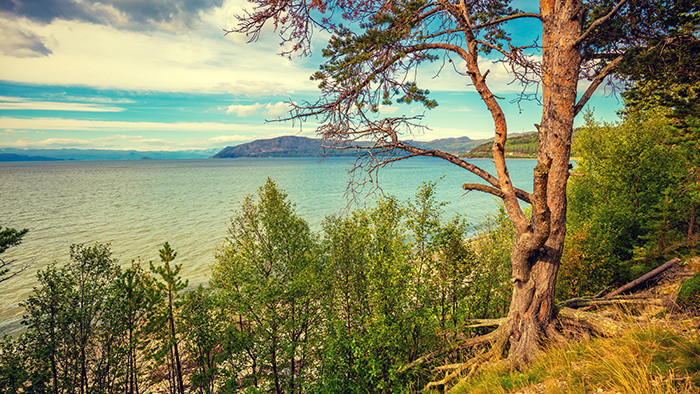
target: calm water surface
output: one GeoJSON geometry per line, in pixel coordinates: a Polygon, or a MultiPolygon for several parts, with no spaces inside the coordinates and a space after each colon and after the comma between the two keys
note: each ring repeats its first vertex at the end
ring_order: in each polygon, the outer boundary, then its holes
{"type": "MultiPolygon", "coordinates": [[[[166,240],[178,253],[176,261],[183,264],[182,276],[192,284],[207,283],[216,250],[226,237],[229,220],[246,194],[254,194],[269,176],[287,192],[298,213],[318,231],[324,216],[343,213],[358,207],[358,203],[348,204],[346,192],[352,161],[347,158],[277,158],[267,159],[121,161],[0,163],[0,226],[30,229],[22,244],[3,253],[4,261],[32,262],[30,268],[0,285],[0,332],[17,331],[22,312],[19,303],[27,298],[36,284],[36,272],[54,260],[61,264],[68,261],[69,244],[78,243],[109,242],[121,265],[128,265],[133,260],[158,260],[158,250],[166,240]]],[[[451,202],[445,209],[447,218],[459,212],[475,223],[496,210],[498,205],[493,197],[475,191],[464,196],[460,186],[466,182],[476,182],[478,178],[451,164],[431,158],[415,158],[397,163],[380,171],[380,184],[384,193],[406,200],[414,195],[417,187],[424,181],[441,179],[438,184],[438,200],[451,202]]],[[[531,191],[531,174],[535,164],[534,160],[510,160],[509,166],[515,185],[531,191]]],[[[476,159],[476,163],[492,172],[492,161],[476,159]]]]}

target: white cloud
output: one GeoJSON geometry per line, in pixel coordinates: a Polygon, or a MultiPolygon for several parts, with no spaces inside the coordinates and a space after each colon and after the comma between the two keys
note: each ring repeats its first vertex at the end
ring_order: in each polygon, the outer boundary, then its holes
{"type": "Polygon", "coordinates": [[[272,118],[278,118],[283,116],[289,111],[291,107],[289,103],[281,101],[278,102],[262,104],[258,102],[248,105],[240,105],[236,104],[225,107],[227,114],[235,114],[242,117],[246,117],[257,113],[261,113],[272,118]]]}
{"type": "Polygon", "coordinates": [[[206,139],[190,139],[178,142],[177,141],[160,138],[149,138],[139,135],[115,135],[91,138],[48,138],[36,141],[25,138],[3,144],[5,147],[22,148],[80,148],[146,150],[170,150],[193,149],[203,149],[215,147],[221,147],[226,144],[235,143],[240,143],[253,140],[262,137],[258,136],[241,134],[239,135],[223,135],[206,139]]]}
{"type": "Polygon", "coordinates": [[[39,36],[15,24],[7,23],[0,21],[0,52],[8,56],[18,58],[35,58],[50,55],[51,51],[46,47],[45,38],[39,36]]]}
{"type": "Polygon", "coordinates": [[[291,108],[289,103],[281,101],[273,104],[269,103],[265,105],[266,114],[273,118],[278,118],[288,113],[291,108]]]}
{"type": "Polygon", "coordinates": [[[386,105],[380,105],[378,109],[379,113],[385,115],[396,113],[399,109],[400,108],[396,106],[386,105]]]}
{"type": "Polygon", "coordinates": [[[0,97],[0,110],[38,110],[61,111],[97,112],[118,112],[123,111],[123,108],[100,105],[92,103],[61,102],[53,101],[39,101],[27,100],[22,98],[12,97],[0,97]]]}
{"type": "Polygon", "coordinates": [[[84,102],[106,104],[132,104],[137,102],[131,99],[125,98],[100,97],[91,97],[69,96],[61,97],[67,101],[76,102],[84,102]]]}
{"type": "MultiPolygon", "coordinates": [[[[252,126],[247,124],[242,124],[211,122],[176,122],[170,123],[164,122],[112,121],[73,119],[50,117],[24,118],[10,117],[0,117],[0,129],[55,131],[93,131],[97,132],[104,131],[161,131],[184,132],[227,132],[239,130],[245,131],[258,130],[260,134],[274,132],[290,133],[290,125],[282,124],[275,126],[269,124],[252,126]]],[[[307,127],[315,127],[313,123],[308,123],[307,127]]]]}
{"type": "Polygon", "coordinates": [[[235,114],[244,117],[252,115],[258,112],[263,105],[259,103],[248,105],[231,105],[226,108],[226,114],[235,114]]]}
{"type": "Polygon", "coordinates": [[[113,27],[78,21],[55,20],[47,25],[23,19],[19,20],[9,19],[7,15],[0,15],[0,25],[17,26],[38,36],[46,37],[47,48],[53,53],[49,56],[22,58],[0,53],[0,79],[10,82],[51,85],[75,85],[109,89],[187,92],[229,92],[252,95],[288,93],[303,90],[315,90],[314,84],[307,78],[312,72],[303,61],[291,61],[276,54],[275,47],[263,42],[252,44],[234,42],[223,35],[222,26],[203,24],[202,30],[169,31],[159,30],[144,32],[121,30],[113,27]]]}
{"type": "Polygon", "coordinates": [[[8,147],[25,148],[31,148],[29,147],[37,148],[60,147],[73,147],[84,146],[90,144],[89,140],[82,139],[66,138],[50,138],[40,141],[31,141],[28,139],[20,139],[14,142],[3,144],[8,147]]]}
{"type": "Polygon", "coordinates": [[[260,137],[248,135],[223,135],[215,137],[209,138],[207,141],[211,143],[216,144],[235,142],[241,142],[253,140],[260,137]]]}

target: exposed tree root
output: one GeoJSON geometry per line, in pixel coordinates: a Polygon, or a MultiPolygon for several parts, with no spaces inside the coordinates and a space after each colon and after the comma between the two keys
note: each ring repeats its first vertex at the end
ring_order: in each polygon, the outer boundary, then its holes
{"type": "MultiPolygon", "coordinates": [[[[489,350],[478,354],[461,363],[456,363],[435,367],[436,372],[446,372],[443,378],[429,382],[425,388],[426,391],[442,391],[458,379],[467,379],[473,376],[485,366],[497,363],[507,363],[513,368],[518,367],[514,360],[502,358],[509,338],[509,321],[505,318],[500,319],[483,319],[473,320],[474,324],[467,326],[471,328],[497,326],[495,330],[487,334],[472,338],[460,343],[454,348],[437,351],[424,356],[405,366],[401,371],[406,371],[452,353],[472,347],[486,344],[490,345],[489,350]]],[[[559,308],[556,320],[545,329],[546,339],[554,343],[567,343],[567,334],[577,334],[585,331],[598,336],[612,337],[620,334],[629,324],[598,314],[579,310],[567,307],[559,308]]]]}
{"type": "MultiPolygon", "coordinates": [[[[558,305],[556,318],[545,330],[546,336],[544,340],[550,343],[564,344],[569,342],[572,337],[589,336],[614,337],[621,335],[626,328],[632,327],[632,323],[622,321],[597,313],[585,311],[577,308],[611,306],[627,306],[636,307],[649,305],[667,307],[674,302],[664,297],[650,298],[644,298],[637,296],[619,296],[614,298],[605,299],[595,298],[577,298],[563,302],[558,305]]],[[[442,392],[445,388],[450,386],[456,379],[467,379],[473,376],[485,366],[497,363],[508,363],[512,369],[518,367],[514,360],[503,358],[504,351],[509,337],[509,322],[506,317],[498,319],[479,319],[473,320],[471,325],[465,326],[470,328],[497,327],[493,332],[460,342],[455,347],[434,352],[424,356],[405,366],[401,371],[406,371],[417,366],[428,363],[440,357],[447,356],[456,352],[480,345],[491,345],[489,350],[476,355],[461,363],[453,363],[434,368],[438,372],[445,372],[444,378],[428,383],[424,390],[442,392]]]]}
{"type": "Polygon", "coordinates": [[[501,326],[506,322],[507,318],[499,318],[497,319],[475,319],[471,320],[472,324],[465,326],[465,328],[473,328],[494,327],[501,326]]]}
{"type": "MultiPolygon", "coordinates": [[[[440,380],[429,382],[423,390],[428,391],[436,390],[443,393],[445,387],[448,387],[452,381],[458,378],[464,378],[469,379],[486,366],[505,361],[502,357],[507,339],[506,333],[504,329],[505,325],[503,325],[491,333],[472,339],[480,338],[479,342],[484,343],[484,338],[488,337],[488,341],[491,345],[490,349],[482,352],[474,356],[462,363],[451,364],[436,368],[437,371],[450,371],[440,380]]],[[[462,344],[463,347],[475,346],[477,344],[471,343],[469,344],[462,344]]]]}
{"type": "Polygon", "coordinates": [[[426,385],[424,391],[437,390],[442,392],[447,385],[454,379],[458,377],[470,377],[474,375],[479,367],[489,360],[483,355],[479,355],[470,359],[463,363],[455,364],[450,365],[452,372],[447,373],[443,379],[431,382],[426,385]],[[461,373],[468,370],[466,376],[461,373]]]}
{"type": "MultiPolygon", "coordinates": [[[[659,309],[675,312],[677,308],[671,296],[635,295],[618,295],[660,275],[663,271],[678,263],[675,259],[606,295],[607,289],[592,297],[583,297],[571,299],[558,304],[555,309],[555,319],[546,327],[542,327],[543,337],[540,346],[545,348],[549,344],[565,344],[576,338],[593,336],[614,337],[621,335],[626,329],[648,322],[649,317],[639,316],[639,312],[649,307],[657,314],[659,309]],[[618,307],[605,313],[596,313],[592,311],[604,307],[618,307]],[[619,317],[619,320],[610,316],[619,317]]],[[[474,319],[464,328],[475,328],[496,327],[492,332],[458,342],[452,348],[445,348],[426,355],[405,366],[402,372],[430,363],[441,357],[447,357],[470,348],[482,345],[489,345],[488,350],[482,350],[464,362],[448,364],[436,367],[435,371],[445,375],[440,379],[428,383],[424,390],[442,392],[457,380],[471,378],[486,366],[502,363],[514,368],[519,367],[518,360],[503,357],[511,335],[512,323],[507,317],[498,319],[474,319]]]]}
{"type": "Polygon", "coordinates": [[[479,345],[496,343],[505,340],[505,331],[503,325],[495,330],[487,334],[471,338],[461,342],[450,348],[443,348],[423,356],[404,366],[399,372],[404,372],[432,361],[437,358],[479,345]]]}

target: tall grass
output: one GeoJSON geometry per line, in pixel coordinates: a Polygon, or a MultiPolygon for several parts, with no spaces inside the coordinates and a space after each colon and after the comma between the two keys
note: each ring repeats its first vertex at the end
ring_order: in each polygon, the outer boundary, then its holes
{"type": "Polygon", "coordinates": [[[487,367],[481,375],[469,381],[462,381],[449,391],[455,393],[586,393],[595,392],[618,393],[700,393],[700,334],[696,328],[680,332],[666,326],[653,326],[631,330],[619,338],[599,338],[554,348],[548,351],[535,363],[520,371],[511,371],[501,367],[487,367]]]}

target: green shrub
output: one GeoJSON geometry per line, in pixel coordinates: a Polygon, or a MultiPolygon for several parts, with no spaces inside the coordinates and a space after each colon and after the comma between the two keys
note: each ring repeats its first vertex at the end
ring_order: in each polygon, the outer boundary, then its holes
{"type": "Polygon", "coordinates": [[[679,291],[676,302],[682,309],[689,311],[696,311],[700,310],[700,273],[698,273],[683,283],[679,291]]]}

